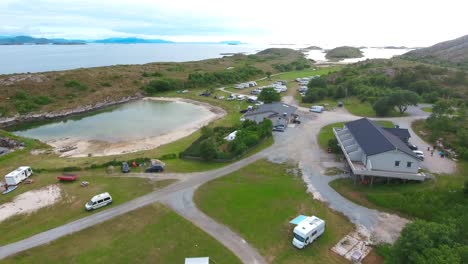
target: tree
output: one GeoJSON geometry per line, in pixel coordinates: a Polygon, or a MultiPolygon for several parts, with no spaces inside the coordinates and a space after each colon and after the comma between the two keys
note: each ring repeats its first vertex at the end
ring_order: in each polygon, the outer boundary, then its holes
{"type": "Polygon", "coordinates": [[[398,108],[400,113],[402,114],[407,110],[408,106],[413,105],[417,105],[419,99],[418,95],[414,92],[406,90],[399,90],[395,92],[394,92],[389,96],[390,104],[397,107],[398,108]]]}
{"type": "Polygon", "coordinates": [[[217,157],[216,145],[212,139],[205,139],[200,145],[200,155],[203,159],[207,160],[211,160],[217,157]]]}
{"type": "Polygon", "coordinates": [[[375,111],[377,116],[387,116],[392,109],[393,108],[393,104],[390,101],[388,97],[383,97],[375,102],[373,106],[374,111],[375,111]]]}
{"type": "Polygon", "coordinates": [[[269,71],[267,71],[266,74],[268,80],[271,80],[271,75],[273,74],[269,71]]]}
{"type": "Polygon", "coordinates": [[[416,220],[416,221],[406,226],[403,230],[401,236],[392,249],[391,259],[391,263],[413,263],[417,264],[430,263],[460,263],[461,258],[460,255],[459,246],[455,240],[457,232],[455,226],[450,224],[441,224],[432,222],[428,222],[420,220],[416,220]]]}
{"type": "Polygon", "coordinates": [[[261,92],[258,97],[258,100],[263,102],[266,103],[278,102],[282,99],[281,98],[280,94],[276,92],[273,88],[263,88],[261,92]]]}

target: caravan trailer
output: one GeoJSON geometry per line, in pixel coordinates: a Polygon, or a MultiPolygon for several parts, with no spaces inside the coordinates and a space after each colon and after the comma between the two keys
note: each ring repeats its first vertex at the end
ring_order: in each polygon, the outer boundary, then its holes
{"type": "Polygon", "coordinates": [[[11,172],[5,176],[5,181],[7,185],[16,185],[26,179],[33,174],[33,172],[31,168],[26,166],[22,166],[11,172]]]}
{"type": "Polygon", "coordinates": [[[301,249],[305,247],[313,242],[324,233],[325,229],[325,221],[315,216],[305,217],[306,216],[301,216],[295,219],[302,219],[297,224],[293,231],[294,236],[292,243],[295,247],[301,249]]]}

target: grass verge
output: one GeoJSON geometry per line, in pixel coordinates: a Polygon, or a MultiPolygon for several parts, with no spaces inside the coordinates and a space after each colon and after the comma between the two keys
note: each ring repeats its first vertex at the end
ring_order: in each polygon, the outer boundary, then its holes
{"type": "Polygon", "coordinates": [[[3,263],[138,263],[183,263],[186,257],[198,257],[209,256],[213,263],[242,263],[231,252],[211,237],[193,225],[164,206],[158,204],[154,204],[136,210],[79,232],[59,239],[47,245],[31,249],[4,260],[3,263]]]}
{"type": "MultiPolygon", "coordinates": [[[[60,183],[62,197],[58,202],[51,206],[40,209],[33,213],[26,215],[23,214],[14,216],[3,221],[0,226],[0,246],[26,238],[33,235],[64,224],[72,221],[123,203],[157,189],[171,184],[174,180],[156,181],[152,181],[140,178],[120,178],[97,175],[92,172],[81,174],[78,181],[71,183],[60,183]],[[113,198],[113,203],[105,208],[90,212],[84,211],[84,205],[92,196],[104,192],[109,192],[113,198]],[[90,185],[84,188],[80,186],[79,181],[90,181],[90,185]]],[[[56,178],[57,174],[36,174],[30,178],[34,180],[34,184],[21,184],[18,189],[8,195],[2,195],[0,198],[0,203],[9,202],[21,193],[53,184],[57,183],[56,178]]]]}
{"type": "MultiPolygon", "coordinates": [[[[376,117],[376,114],[372,106],[369,102],[361,102],[358,98],[354,97],[352,97],[344,99],[344,105],[348,111],[352,114],[357,116],[368,117],[376,117]]],[[[393,110],[392,110],[387,117],[398,117],[407,116],[406,112],[402,114],[397,111],[393,110]]]]}
{"type": "Polygon", "coordinates": [[[350,232],[353,228],[352,224],[343,216],[334,212],[324,204],[315,200],[307,193],[300,175],[293,175],[290,171],[292,166],[284,164],[280,165],[261,160],[227,176],[209,182],[198,189],[195,195],[195,201],[200,209],[221,223],[225,224],[245,238],[250,244],[257,248],[264,257],[271,263],[347,263],[345,260],[331,252],[330,248],[346,234],[350,232]],[[324,235],[304,250],[297,250],[291,244],[293,226],[288,222],[299,214],[314,215],[324,219],[327,225],[324,235]]]}

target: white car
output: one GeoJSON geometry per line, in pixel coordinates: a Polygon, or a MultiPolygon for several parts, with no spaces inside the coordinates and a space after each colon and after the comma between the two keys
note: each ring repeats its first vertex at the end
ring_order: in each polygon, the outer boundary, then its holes
{"type": "Polygon", "coordinates": [[[85,209],[88,211],[94,210],[112,203],[112,198],[108,192],[106,192],[92,197],[90,201],[85,204],[85,209]]]}
{"type": "Polygon", "coordinates": [[[422,151],[418,150],[413,150],[413,154],[414,152],[418,158],[422,160],[424,160],[424,153],[422,151]]]}

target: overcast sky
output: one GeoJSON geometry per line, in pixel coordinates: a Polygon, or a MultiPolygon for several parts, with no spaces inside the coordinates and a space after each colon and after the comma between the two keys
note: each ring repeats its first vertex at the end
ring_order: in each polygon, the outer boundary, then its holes
{"type": "Polygon", "coordinates": [[[161,38],[176,41],[207,41],[238,40],[251,43],[288,43],[311,44],[325,46],[348,45],[392,45],[425,46],[468,34],[468,0],[396,0],[390,1],[368,0],[328,0],[324,1],[302,0],[273,1],[243,0],[228,1],[216,0],[0,0],[0,35],[30,35],[38,37],[49,37],[83,39],[94,39],[112,37],[126,37],[133,36],[149,38],[161,38]]]}

